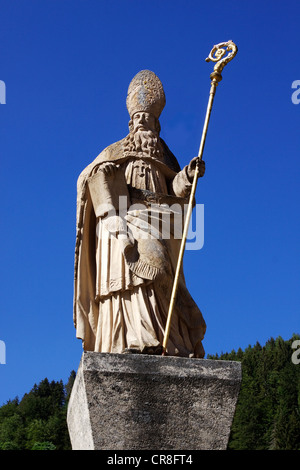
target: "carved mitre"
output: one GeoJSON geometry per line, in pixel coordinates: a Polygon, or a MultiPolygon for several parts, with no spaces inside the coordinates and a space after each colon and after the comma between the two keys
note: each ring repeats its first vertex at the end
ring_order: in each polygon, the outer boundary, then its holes
{"type": "Polygon", "coordinates": [[[164,107],[166,102],[164,90],[161,82],[154,72],[147,70],[142,70],[133,78],[129,86],[126,103],[129,114],[131,118],[137,112],[147,112],[153,114],[158,119],[164,107]]]}

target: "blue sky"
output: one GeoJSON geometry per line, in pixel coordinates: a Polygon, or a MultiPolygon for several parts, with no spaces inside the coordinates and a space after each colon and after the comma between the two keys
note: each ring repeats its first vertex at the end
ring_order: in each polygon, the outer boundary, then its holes
{"type": "Polygon", "coordinates": [[[231,39],[239,46],[238,56],[224,69],[223,80],[217,90],[203,158],[206,162],[206,174],[197,187],[197,202],[204,204],[205,220],[204,248],[186,252],[184,260],[186,282],[208,325],[204,345],[207,355],[243,348],[279,335],[286,339],[299,332],[299,263],[300,259],[299,236],[300,105],[292,104],[292,82],[300,80],[299,57],[299,1],[263,0],[242,1],[160,0],[0,0],[1,22],[0,80],[6,83],[6,104],[0,106],[1,210],[0,254],[0,339],[6,344],[6,364],[0,365],[0,405],[15,396],[21,397],[44,378],[67,381],[70,371],[78,367],[82,351],[81,342],[75,338],[72,316],[76,194],[76,183],[79,173],[103,148],[127,135],[129,118],[125,103],[128,85],[133,76],[142,69],[152,69],[164,83],[167,103],[161,117],[162,136],[183,166],[198,153],[213,66],[204,61],[213,45],[231,39]]]}

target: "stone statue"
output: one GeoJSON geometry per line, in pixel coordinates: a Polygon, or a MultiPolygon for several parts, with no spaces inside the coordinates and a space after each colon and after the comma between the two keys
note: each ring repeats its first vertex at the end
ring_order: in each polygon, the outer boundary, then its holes
{"type": "MultiPolygon", "coordinates": [[[[79,177],[77,185],[77,231],[75,261],[74,320],[77,337],[82,339],[84,350],[95,352],[161,354],[165,327],[173,281],[180,245],[181,210],[188,202],[196,161],[196,157],[181,170],[177,160],[160,136],[159,117],[165,105],[165,94],[159,78],[151,71],[143,70],[134,77],[129,86],[126,104],[130,116],[129,133],[126,137],[103,150],[94,161],[83,170],[79,177]],[[168,236],[163,236],[163,230],[158,221],[169,220],[168,236]]],[[[206,327],[202,314],[186,288],[183,270],[180,278],[167,348],[166,355],[203,358],[204,354],[202,343],[206,327]]],[[[205,163],[200,161],[199,175],[204,176],[205,163]]]]}

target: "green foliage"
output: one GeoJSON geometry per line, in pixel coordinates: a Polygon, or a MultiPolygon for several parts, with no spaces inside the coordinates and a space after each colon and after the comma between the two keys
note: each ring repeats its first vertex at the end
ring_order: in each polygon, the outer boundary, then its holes
{"type": "Polygon", "coordinates": [[[241,361],[242,365],[242,382],[235,415],[232,426],[228,449],[234,450],[300,450],[300,364],[292,363],[292,343],[300,337],[294,334],[290,340],[284,341],[280,336],[276,340],[272,338],[263,347],[257,342],[255,346],[246,348],[244,352],[239,349],[237,353],[233,352],[211,357],[213,359],[241,361]]]}
{"type": "Polygon", "coordinates": [[[54,444],[51,443],[53,442],[44,441],[46,442],[35,442],[31,449],[32,450],[56,450],[56,448],[54,444]]]}
{"type": "Polygon", "coordinates": [[[68,383],[64,386],[63,381],[55,382],[56,381],[49,382],[47,378],[41,381],[39,385],[35,384],[30,392],[25,394],[20,403],[17,398],[8,402],[0,408],[0,450],[67,450],[71,448],[69,438],[66,421],[67,404],[75,377],[75,372],[72,370],[68,383]]]}
{"type": "Polygon", "coordinates": [[[0,450],[20,450],[19,446],[14,442],[12,441],[5,441],[0,444],[0,450]]]}

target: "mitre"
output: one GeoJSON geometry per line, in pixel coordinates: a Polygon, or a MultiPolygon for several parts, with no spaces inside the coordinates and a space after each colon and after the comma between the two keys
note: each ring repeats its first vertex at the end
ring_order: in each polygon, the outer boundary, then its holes
{"type": "Polygon", "coordinates": [[[143,70],[135,75],[130,84],[128,90],[126,103],[129,114],[131,118],[137,112],[147,112],[152,114],[158,119],[164,107],[166,102],[164,90],[161,82],[154,72],[147,70],[143,70]]]}

